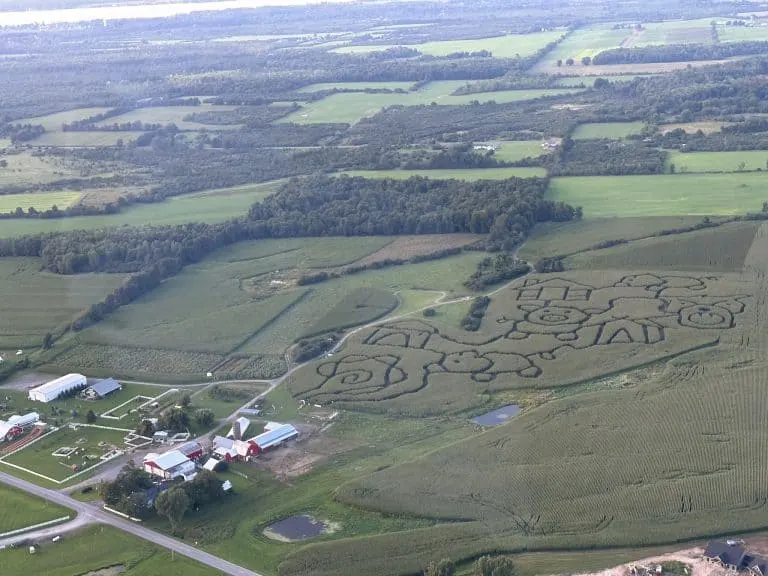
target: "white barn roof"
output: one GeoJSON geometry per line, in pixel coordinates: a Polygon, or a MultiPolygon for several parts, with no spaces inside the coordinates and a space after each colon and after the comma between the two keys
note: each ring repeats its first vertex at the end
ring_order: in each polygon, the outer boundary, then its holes
{"type": "Polygon", "coordinates": [[[172,450],[160,455],[154,455],[150,454],[144,459],[145,463],[152,461],[159,469],[166,471],[186,462],[189,460],[186,455],[176,450],[172,450]],[[154,458],[150,458],[150,456],[155,456],[154,458]]]}

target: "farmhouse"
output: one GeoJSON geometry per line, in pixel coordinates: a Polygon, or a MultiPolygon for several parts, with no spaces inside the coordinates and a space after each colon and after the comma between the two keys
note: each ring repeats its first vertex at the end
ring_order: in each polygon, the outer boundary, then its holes
{"type": "Polygon", "coordinates": [[[11,416],[7,421],[0,420],[0,442],[8,440],[13,440],[22,434],[24,430],[36,424],[39,420],[39,413],[33,412],[22,416],[16,415],[11,416]]]}
{"type": "Polygon", "coordinates": [[[233,460],[238,461],[254,455],[258,453],[257,447],[249,442],[218,436],[214,437],[214,454],[218,459],[228,461],[228,462],[233,460]]]}
{"type": "Polygon", "coordinates": [[[178,447],[177,450],[183,454],[189,459],[195,461],[203,457],[203,448],[200,443],[195,441],[191,441],[184,444],[178,447]]]}
{"type": "Polygon", "coordinates": [[[177,450],[172,450],[162,454],[151,453],[146,455],[143,461],[144,470],[151,475],[166,480],[173,480],[181,477],[185,482],[193,479],[196,474],[195,469],[195,463],[184,454],[177,450]]]}
{"type": "Polygon", "coordinates": [[[765,576],[768,569],[768,559],[752,554],[747,553],[741,541],[729,541],[724,542],[722,541],[713,541],[709,542],[704,553],[704,560],[718,564],[728,569],[736,571],[746,571],[758,576],[765,576]]]}
{"type": "Polygon", "coordinates": [[[298,430],[290,424],[282,424],[267,431],[247,441],[256,448],[256,454],[260,453],[268,449],[279,445],[284,442],[294,438],[298,436],[298,430]]]}
{"type": "Polygon", "coordinates": [[[87,383],[86,377],[80,374],[72,373],[56,379],[35,388],[29,390],[29,399],[34,401],[47,402],[54,400],[64,394],[86,387],[87,383]]]}
{"type": "Polygon", "coordinates": [[[87,388],[85,391],[85,396],[86,398],[95,400],[104,398],[114,392],[121,390],[122,386],[115,380],[111,378],[100,380],[100,381],[87,388]]]}

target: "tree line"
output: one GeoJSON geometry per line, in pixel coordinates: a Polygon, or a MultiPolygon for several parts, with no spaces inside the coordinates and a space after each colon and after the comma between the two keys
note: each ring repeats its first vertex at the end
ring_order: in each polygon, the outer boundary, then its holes
{"type": "Polygon", "coordinates": [[[603,51],[592,57],[592,63],[596,65],[605,65],[672,62],[725,59],[740,56],[746,56],[764,54],[768,53],[768,41],[749,41],[743,42],[712,44],[687,44],[653,45],[634,48],[616,48],[603,51]]]}

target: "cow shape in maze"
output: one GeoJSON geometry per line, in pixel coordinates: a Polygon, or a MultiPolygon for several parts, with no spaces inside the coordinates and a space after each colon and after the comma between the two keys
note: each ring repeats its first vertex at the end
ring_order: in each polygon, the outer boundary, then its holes
{"type": "Polygon", "coordinates": [[[421,320],[403,321],[373,328],[353,353],[317,366],[318,384],[312,391],[328,394],[340,393],[363,401],[387,398],[418,391],[448,375],[464,375],[476,383],[491,383],[504,373],[510,378],[535,382],[542,377],[552,384],[564,374],[564,368],[595,370],[601,362],[620,369],[625,358],[628,367],[639,358],[636,350],[647,347],[651,356],[663,357],[717,342],[721,330],[732,329],[750,297],[746,295],[728,295],[716,277],[641,274],[622,277],[608,286],[596,287],[563,278],[529,278],[495,298],[486,314],[482,334],[463,333],[457,330],[443,330],[421,320]],[[406,350],[419,351],[419,362],[409,361],[406,350]]]}

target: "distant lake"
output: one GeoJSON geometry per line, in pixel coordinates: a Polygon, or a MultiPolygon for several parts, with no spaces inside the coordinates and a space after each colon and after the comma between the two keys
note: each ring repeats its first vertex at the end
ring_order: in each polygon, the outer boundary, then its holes
{"type": "Polygon", "coordinates": [[[0,26],[18,26],[34,24],[54,24],[101,20],[140,19],[169,17],[203,11],[218,11],[230,9],[315,4],[329,2],[350,2],[355,0],[223,0],[208,2],[161,4],[110,6],[65,9],[0,12],[0,26]]]}

